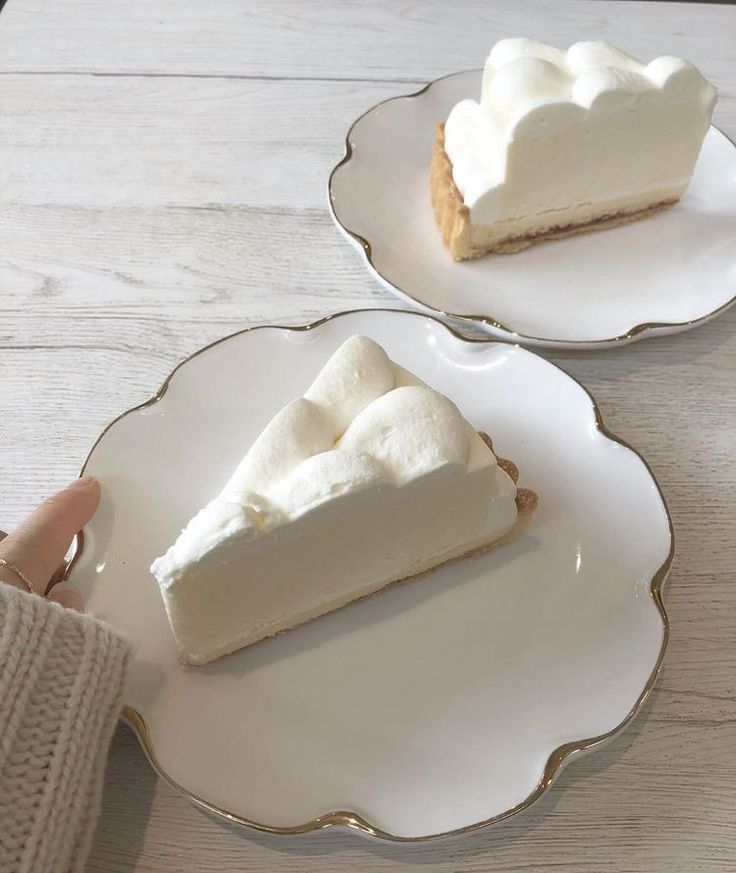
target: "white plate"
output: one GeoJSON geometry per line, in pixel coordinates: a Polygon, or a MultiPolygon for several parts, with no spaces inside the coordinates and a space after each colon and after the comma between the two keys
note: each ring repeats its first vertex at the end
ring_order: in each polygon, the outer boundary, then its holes
{"type": "Polygon", "coordinates": [[[490,334],[537,346],[595,348],[618,345],[648,336],[687,330],[717,315],[736,299],[736,146],[714,127],[707,134],[691,185],[679,204],[650,218],[615,229],[547,242],[513,255],[497,255],[470,262],[455,263],[444,246],[434,221],[429,196],[429,164],[436,126],[458,100],[480,95],[480,71],[469,71],[439,79],[417,93],[385,101],[364,113],[352,126],[347,137],[345,159],[334,169],[329,182],[330,205],[337,225],[363,251],[368,267],[385,286],[425,310],[452,317],[461,330],[474,326],[490,334]]]}
{"type": "Polygon", "coordinates": [[[606,431],[590,395],[564,372],[520,347],[488,340],[466,340],[433,318],[408,312],[368,310],[334,316],[306,328],[267,327],[239,333],[206,348],[181,365],[149,403],[130,411],[104,431],[84,467],[103,481],[103,500],[72,573],[91,611],[125,630],[136,646],[125,711],[158,771],[199,804],[241,823],[284,834],[338,823],[391,839],[418,839],[471,829],[504,818],[540,797],[571,753],[596,745],[623,727],[642,705],[660,664],[667,636],[660,590],[672,557],[671,522],[658,487],[642,458],[606,431]],[[218,490],[261,429],[280,406],[301,393],[340,343],[357,332],[380,342],[394,359],[455,400],[475,427],[489,431],[500,454],[518,463],[522,483],[540,493],[539,509],[521,539],[490,554],[463,560],[202,668],[184,668],[178,661],[158,589],[148,570],[192,514],[218,490]]]}

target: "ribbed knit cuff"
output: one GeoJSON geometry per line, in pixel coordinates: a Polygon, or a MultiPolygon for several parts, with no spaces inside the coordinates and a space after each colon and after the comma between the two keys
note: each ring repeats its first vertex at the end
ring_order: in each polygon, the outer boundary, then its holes
{"type": "Polygon", "coordinates": [[[0,582],[0,870],[15,873],[82,873],[99,813],[106,757],[120,712],[129,651],[128,643],[106,624],[0,582]]]}

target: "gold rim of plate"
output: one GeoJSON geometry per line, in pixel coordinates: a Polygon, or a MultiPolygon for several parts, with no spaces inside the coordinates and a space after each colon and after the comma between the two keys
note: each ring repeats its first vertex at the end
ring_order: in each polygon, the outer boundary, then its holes
{"type": "MultiPolygon", "coordinates": [[[[383,100],[363,112],[351,125],[346,135],[344,156],[334,167],[330,174],[328,182],[328,200],[333,219],[345,233],[359,244],[369,268],[382,280],[419,306],[440,316],[461,322],[480,323],[502,331],[520,342],[529,342],[575,348],[625,343],[642,334],[661,329],[683,330],[714,319],[736,302],[736,293],[727,301],[705,315],[683,322],[648,322],[637,324],[624,333],[608,338],[589,340],[575,340],[536,336],[519,332],[500,321],[490,314],[463,314],[440,309],[422,301],[398,286],[377,268],[372,258],[372,244],[368,239],[345,225],[336,212],[333,182],[337,172],[353,158],[352,134],[357,125],[365,118],[379,108],[397,100],[414,99],[423,95],[440,82],[454,77],[471,73],[482,74],[482,69],[455,71],[431,81],[417,91],[383,100]]],[[[709,128],[717,131],[736,148],[736,142],[712,123],[709,128]]],[[[441,240],[439,229],[436,236],[441,240]]]]}
{"type": "MultiPolygon", "coordinates": [[[[669,621],[662,599],[662,588],[672,563],[675,551],[675,535],[670,512],[661,489],[648,463],[635,448],[607,427],[595,399],[585,386],[559,366],[544,359],[547,364],[562,372],[585,392],[593,408],[597,430],[610,440],[621,445],[636,455],[644,465],[655,485],[668,522],[670,541],[670,552],[650,581],[649,592],[660,615],[663,627],[662,641],[655,664],[639,697],[621,722],[605,733],[563,744],[552,751],[547,760],[540,780],[531,793],[518,804],[493,816],[453,830],[418,836],[401,836],[379,828],[357,813],[347,810],[333,810],[309,821],[291,826],[275,826],[245,818],[216,805],[193,793],[172,778],[159,763],[151,735],[143,715],[134,708],[125,706],[121,718],[133,729],[150,764],[163,780],[197,806],[230,822],[246,826],[262,832],[280,835],[298,835],[334,826],[342,826],[391,842],[412,843],[465,834],[502,821],[528,808],[546,793],[565,764],[575,755],[598,746],[622,731],[642,709],[655,683],[661,668],[669,637],[669,621]]],[[[96,447],[112,427],[127,416],[157,403],[166,393],[173,377],[179,369],[200,355],[220,344],[241,335],[260,330],[310,331],[338,318],[363,313],[396,313],[431,320],[444,328],[460,341],[472,344],[494,344],[519,345],[508,340],[485,337],[469,337],[432,315],[409,310],[384,308],[366,309],[359,308],[335,313],[303,325],[266,324],[245,328],[209,343],[183,359],[172,369],[157,392],[149,399],[125,411],[108,423],[95,441],[79,471],[82,476],[96,447]]],[[[84,538],[81,532],[77,535],[75,552],[65,574],[65,580],[81,556],[84,546],[84,538]]]]}

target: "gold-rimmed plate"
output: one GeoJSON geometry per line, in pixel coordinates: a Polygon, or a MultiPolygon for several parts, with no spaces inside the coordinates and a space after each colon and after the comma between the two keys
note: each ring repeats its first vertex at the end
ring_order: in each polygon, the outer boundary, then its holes
{"type": "Polygon", "coordinates": [[[715,317],[736,300],[736,146],[714,126],[707,133],[690,187],[678,205],[648,218],[619,228],[547,242],[513,255],[492,255],[476,261],[456,263],[444,247],[432,213],[429,196],[429,165],[436,126],[460,99],[479,96],[481,70],[449,75],[410,95],[390,99],[368,110],[349,128],[344,159],[334,168],[329,181],[329,203],[337,226],[359,248],[370,271],[385,286],[421,309],[453,320],[458,329],[476,331],[537,346],[588,349],[619,346],[642,338],[688,330],[715,317]]]}
{"type": "Polygon", "coordinates": [[[264,327],[241,332],[203,349],[179,366],[151,401],[123,415],[104,431],[83,467],[102,481],[102,501],[71,574],[91,611],[124,630],[135,645],[125,712],[158,772],[193,801],[229,820],[283,835],[339,824],[388,839],[408,841],[464,832],[502,820],[538,799],[573,753],[596,747],[623,729],[642,706],[660,666],[668,632],[660,593],[674,550],[670,520],[659,488],[642,458],[607,430],[589,393],[560,369],[515,344],[463,338],[432,317],[401,311],[365,310],[334,316],[305,327],[264,327]],[[269,418],[287,401],[300,394],[337,346],[356,332],[374,338],[401,364],[453,399],[476,428],[489,431],[500,454],[515,458],[522,482],[540,494],[540,505],[524,535],[511,545],[446,567],[200,669],[179,664],[156,583],[147,570],[193,513],[216,492],[269,418]]]}

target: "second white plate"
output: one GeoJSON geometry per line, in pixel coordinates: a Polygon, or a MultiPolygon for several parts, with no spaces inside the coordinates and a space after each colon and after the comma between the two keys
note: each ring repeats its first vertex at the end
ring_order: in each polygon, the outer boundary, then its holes
{"type": "Polygon", "coordinates": [[[415,94],[388,100],[367,111],[350,127],[345,157],[333,172],[329,184],[330,205],[337,225],[363,251],[369,268],[384,285],[424,310],[453,318],[462,330],[471,326],[490,334],[537,346],[588,348],[614,346],[645,337],[687,330],[716,316],[736,299],[736,146],[714,127],[707,134],[691,185],[678,206],[649,218],[615,229],[544,243],[519,253],[459,263],[453,261],[442,242],[433,217],[429,196],[429,163],[437,123],[444,121],[453,105],[461,99],[480,95],[480,71],[469,71],[441,78],[415,94]]]}
{"type": "Polygon", "coordinates": [[[278,833],[294,833],[340,824],[397,841],[467,831],[503,819],[539,798],[571,755],[595,746],[622,729],[641,707],[661,661],[667,635],[660,590],[672,556],[671,528],[661,493],[641,457],[606,431],[590,395],[562,371],[519,346],[460,338],[435,319],[413,313],[369,310],[329,318],[307,328],[262,328],[240,333],[208,347],[179,367],[154,399],[120,418],[105,431],[89,456],[85,471],[100,477],[104,495],[72,574],[91,611],[125,630],[135,646],[125,712],[159,772],[198,804],[231,820],[278,833]],[[151,560],[165,550],[185,523],[221,486],[264,425],[288,401],[301,394],[338,345],[357,332],[380,341],[391,357],[452,398],[475,426],[492,434],[498,453],[518,463],[522,484],[539,492],[540,506],[522,536],[509,546],[455,563],[201,668],[180,665],[158,588],[149,571],[151,560]]]}

